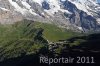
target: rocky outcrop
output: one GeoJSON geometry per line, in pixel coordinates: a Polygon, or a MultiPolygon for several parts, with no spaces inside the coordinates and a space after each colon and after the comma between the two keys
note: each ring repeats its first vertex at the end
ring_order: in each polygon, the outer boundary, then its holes
{"type": "Polygon", "coordinates": [[[73,13],[73,15],[72,13],[69,17],[70,23],[76,25],[74,26],[78,26],[79,29],[85,31],[85,32],[89,31],[93,31],[97,29],[95,28],[99,28],[96,26],[98,25],[96,19],[92,17],[92,16],[87,14],[87,13],[83,11],[78,9],[75,5],[68,1],[67,1],[63,3],[64,7],[63,5],[64,9],[66,9],[73,13]]]}

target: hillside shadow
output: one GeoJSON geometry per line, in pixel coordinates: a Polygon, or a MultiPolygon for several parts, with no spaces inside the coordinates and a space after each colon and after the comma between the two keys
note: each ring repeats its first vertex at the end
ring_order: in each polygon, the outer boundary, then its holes
{"type": "MultiPolygon", "coordinates": [[[[40,61],[40,57],[43,53],[44,55],[47,54],[47,53],[45,49],[41,49],[40,52],[36,53],[37,54],[26,55],[26,53],[22,53],[20,57],[12,58],[4,60],[5,61],[0,62],[0,66],[32,66],[36,65],[41,66],[40,61]]],[[[46,64],[42,64],[44,66],[48,66],[46,64]]]]}
{"type": "MultiPolygon", "coordinates": [[[[70,39],[66,40],[72,42],[73,42],[77,40],[78,39],[83,39],[87,41],[81,43],[80,45],[71,47],[64,49],[58,57],[70,57],[68,56],[72,57],[76,57],[75,58],[79,56],[81,57],[85,56],[83,57],[94,57],[95,59],[96,64],[100,64],[99,60],[100,62],[100,34],[90,34],[92,35],[78,37],[74,37],[70,39]],[[67,50],[69,51],[66,51],[67,50]]],[[[35,65],[40,66],[42,65],[43,66],[48,66],[48,64],[40,64],[39,60],[40,62],[40,56],[42,55],[46,56],[45,55],[47,56],[54,57],[54,55],[52,52],[50,53],[49,54],[49,50],[45,49],[41,49],[38,53],[29,55],[26,55],[26,53],[22,53],[20,57],[15,58],[11,58],[3,61],[1,63],[0,61],[0,66],[37,66],[35,65]]],[[[59,66],[64,65],[62,64],[55,64],[50,66],[56,66],[54,65],[59,66]]]]}

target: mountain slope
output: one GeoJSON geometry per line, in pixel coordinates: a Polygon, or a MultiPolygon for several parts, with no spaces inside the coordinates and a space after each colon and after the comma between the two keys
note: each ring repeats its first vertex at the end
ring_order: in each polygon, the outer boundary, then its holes
{"type": "Polygon", "coordinates": [[[43,47],[45,50],[47,43],[47,42],[42,36],[43,29],[39,28],[35,28],[33,23],[34,23],[33,21],[23,20],[25,21],[18,22],[14,24],[10,25],[0,25],[0,62],[10,58],[14,58],[19,57],[23,55],[27,55],[34,54],[34,55],[38,53],[43,47]]]}
{"type": "MultiPolygon", "coordinates": [[[[83,56],[85,57],[90,56],[95,58],[96,65],[98,62],[99,64],[100,50],[100,34],[83,35],[83,33],[81,36],[77,36],[79,35],[77,32],[77,34],[66,31],[67,32],[61,31],[61,28],[55,27],[57,26],[51,24],[41,23],[36,22],[36,24],[34,24],[35,22],[27,20],[22,20],[24,21],[13,23],[15,24],[9,25],[0,25],[0,66],[25,66],[42,65],[39,61],[40,56],[53,57],[66,57],[73,56],[71,57],[83,56]],[[47,41],[48,39],[47,35],[44,35],[43,31],[48,32],[50,31],[49,36],[49,38],[52,34],[52,32],[54,32],[56,33],[55,36],[52,36],[53,39],[55,39],[54,37],[58,37],[60,35],[60,36],[64,37],[62,41],[60,37],[60,39],[59,41],[53,42],[48,43],[47,41]],[[66,36],[67,35],[71,36],[70,37],[66,36]],[[65,41],[64,39],[66,37],[65,41]],[[49,28],[52,27],[51,29],[49,28]],[[64,34],[62,35],[59,34],[64,34]],[[65,35],[65,37],[63,36],[65,35]],[[47,38],[45,38],[46,36],[47,38]],[[74,35],[76,36],[73,36],[74,35]]],[[[45,65],[45,64],[46,63],[42,64],[45,65]]],[[[46,66],[48,65],[47,63],[46,66]]]]}
{"type": "Polygon", "coordinates": [[[2,0],[0,2],[0,8],[1,12],[0,10],[1,16],[0,14],[1,18],[0,23],[6,23],[4,22],[9,23],[19,21],[23,19],[26,19],[36,21],[50,23],[52,23],[60,27],[73,30],[75,31],[82,32],[99,31],[100,29],[98,28],[100,28],[99,24],[100,18],[99,19],[100,15],[100,5],[94,0],[83,0],[85,1],[81,0],[4,0],[6,1],[2,0]],[[2,13],[2,12],[4,12],[3,16],[2,13]]]}
{"type": "Polygon", "coordinates": [[[0,25],[0,64],[3,60],[4,61],[8,59],[15,58],[22,56],[25,57],[22,55],[31,55],[31,53],[34,57],[34,55],[40,53],[38,54],[42,54],[39,52],[42,51],[42,53],[46,53],[44,52],[46,51],[48,51],[48,47],[49,43],[56,42],[60,41],[58,40],[63,40],[68,39],[72,37],[79,36],[82,34],[73,32],[69,31],[65,30],[67,29],[62,29],[54,25],[50,24],[35,22],[27,20],[22,20],[24,21],[17,22],[13,24],[9,25],[0,25]],[[46,50],[44,51],[42,50],[46,50]]]}

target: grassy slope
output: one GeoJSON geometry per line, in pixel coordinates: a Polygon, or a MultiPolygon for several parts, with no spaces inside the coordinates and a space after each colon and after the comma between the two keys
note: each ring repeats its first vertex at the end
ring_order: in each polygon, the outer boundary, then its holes
{"type": "Polygon", "coordinates": [[[35,27],[39,28],[43,28],[44,30],[43,34],[45,39],[49,40],[50,41],[55,42],[59,40],[63,40],[76,36],[80,35],[81,34],[70,31],[66,30],[67,29],[57,27],[56,25],[43,23],[35,22],[34,25],[35,23],[35,27]]]}
{"type": "Polygon", "coordinates": [[[21,56],[23,53],[27,55],[30,54],[36,54],[41,48],[45,47],[45,45],[42,41],[38,40],[39,41],[34,41],[34,37],[37,36],[37,32],[38,33],[40,29],[37,29],[33,27],[33,23],[25,21],[20,22],[22,23],[19,22],[12,25],[0,25],[0,62],[2,59],[3,61],[5,57],[6,59],[9,58],[21,56]]]}
{"type": "MultiPolygon", "coordinates": [[[[36,22],[34,23],[30,21],[24,20],[25,21],[14,23],[16,24],[10,25],[0,25],[0,61],[5,60],[3,59],[15,58],[15,59],[19,57],[20,56],[24,56],[33,54],[32,55],[38,54],[42,52],[45,54],[46,49],[48,51],[47,49],[44,48],[48,48],[46,46],[47,43],[45,41],[45,43],[38,39],[38,41],[34,41],[35,37],[39,35],[39,31],[41,31],[40,27],[41,28],[44,29],[43,34],[44,35],[40,37],[44,37],[45,39],[42,38],[43,40],[48,39],[50,41],[55,42],[59,40],[68,39],[65,41],[68,41],[71,47],[68,49],[68,44],[65,45],[67,45],[65,49],[65,46],[62,46],[62,45],[57,48],[56,49],[56,53],[61,53],[61,51],[63,51],[67,53],[68,54],[66,51],[63,50],[71,50],[72,53],[72,50],[74,51],[73,52],[75,52],[82,50],[87,52],[87,50],[93,51],[95,50],[100,51],[99,45],[100,41],[100,34],[94,35],[84,36],[80,36],[81,34],[66,30],[67,29],[60,28],[54,25],[50,24],[36,22]],[[78,49],[79,50],[75,50],[75,51],[73,49],[78,49]]],[[[75,54],[71,54],[73,55],[75,54]]],[[[10,64],[9,66],[11,66],[10,64]]],[[[9,60],[8,61],[9,63],[9,60]]]]}
{"type": "Polygon", "coordinates": [[[75,36],[76,36],[80,35],[74,32],[68,31],[66,29],[60,28],[54,25],[50,24],[43,23],[37,22],[33,23],[35,22],[25,20],[24,21],[18,22],[12,25],[0,25],[0,60],[6,58],[18,57],[19,56],[24,53],[27,54],[34,54],[38,52],[40,52],[38,51],[42,48],[45,48],[46,46],[41,40],[35,41],[34,40],[36,36],[39,37],[37,36],[39,31],[41,31],[40,27],[41,28],[44,29],[43,34],[43,36],[45,39],[41,38],[44,40],[46,40],[44,39],[54,42],[55,42],[59,40],[67,39],[75,36]]]}

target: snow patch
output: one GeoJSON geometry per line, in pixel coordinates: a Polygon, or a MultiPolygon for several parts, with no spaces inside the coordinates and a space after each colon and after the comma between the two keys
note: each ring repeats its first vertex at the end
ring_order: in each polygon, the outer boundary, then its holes
{"type": "Polygon", "coordinates": [[[42,2],[47,0],[32,0],[32,1],[37,3],[42,6],[42,2]]]}
{"type": "MultiPolygon", "coordinates": [[[[68,10],[61,9],[60,6],[62,4],[60,4],[60,0],[49,0],[47,1],[50,6],[50,9],[48,10],[44,10],[50,15],[56,14],[54,13],[60,11],[62,12],[65,12],[71,14],[68,10]]],[[[61,0],[61,1],[65,1],[66,0],[61,0]]]]}
{"type": "Polygon", "coordinates": [[[80,30],[83,30],[83,28],[78,26],[79,31],[80,30]]]}
{"type": "Polygon", "coordinates": [[[4,11],[10,11],[8,9],[0,7],[0,9],[2,9],[4,11]]]}
{"type": "Polygon", "coordinates": [[[35,10],[31,9],[30,8],[29,12],[34,15],[36,16],[39,15],[34,12],[33,11],[35,10]]]}
{"type": "Polygon", "coordinates": [[[34,12],[32,11],[34,10],[30,9],[31,6],[27,3],[24,1],[22,1],[23,6],[24,6],[28,9],[22,8],[15,2],[11,0],[8,1],[12,4],[11,5],[15,7],[15,11],[17,11],[24,15],[29,12],[30,13],[34,15],[38,15],[34,12]]]}
{"type": "Polygon", "coordinates": [[[22,2],[23,6],[24,6],[28,9],[32,8],[31,7],[27,2],[23,1],[22,2]]]}
{"type": "Polygon", "coordinates": [[[97,21],[100,25],[100,18],[98,18],[97,21]]]}
{"type": "Polygon", "coordinates": [[[15,7],[15,10],[22,13],[23,14],[25,14],[25,9],[23,9],[15,2],[11,0],[9,0],[10,4],[15,7]]]}
{"type": "MultiPolygon", "coordinates": [[[[86,9],[90,7],[86,7],[86,5],[78,2],[76,1],[74,1],[68,0],[71,2],[76,5],[77,8],[85,12],[89,15],[93,15],[86,9]]],[[[82,2],[84,3],[85,1],[85,0],[82,2]]]]}
{"type": "Polygon", "coordinates": [[[89,15],[93,16],[93,14],[89,11],[94,11],[94,12],[96,11],[90,8],[96,6],[97,7],[98,6],[97,1],[98,0],[67,0],[69,1],[74,4],[75,4],[77,8],[85,12],[89,15]],[[89,8],[89,6],[90,6],[90,7],[89,8]]]}

